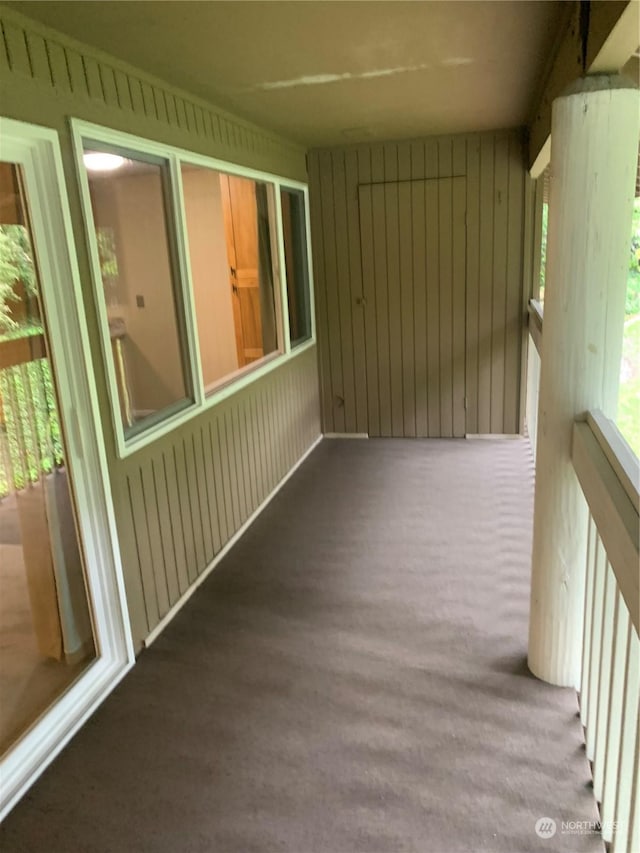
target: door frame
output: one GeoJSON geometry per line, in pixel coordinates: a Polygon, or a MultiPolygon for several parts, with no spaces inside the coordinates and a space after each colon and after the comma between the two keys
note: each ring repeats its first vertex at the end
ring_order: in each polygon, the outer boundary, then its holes
{"type": "MultiPolygon", "coordinates": [[[[429,177],[357,182],[359,244],[362,275],[362,289],[357,301],[362,308],[364,343],[364,371],[368,388],[373,384],[374,394],[367,393],[367,434],[377,437],[412,437],[429,438],[462,439],[467,436],[467,414],[468,302],[469,284],[468,279],[467,174],[446,174],[429,177]],[[397,190],[396,209],[399,218],[399,187],[416,184],[433,184],[438,194],[436,243],[438,288],[437,393],[438,407],[437,412],[438,432],[431,430],[432,410],[429,403],[423,408],[427,429],[426,433],[420,432],[416,425],[416,432],[394,431],[392,407],[392,370],[390,316],[378,303],[378,291],[376,250],[381,248],[385,254],[386,272],[383,264],[383,277],[389,294],[389,272],[388,211],[384,197],[384,232],[380,241],[376,241],[374,218],[374,190],[381,190],[385,194],[392,186],[397,190]],[[451,215],[450,304],[451,322],[450,348],[451,432],[442,429],[443,369],[440,317],[442,293],[441,276],[441,239],[442,223],[448,221],[442,217],[438,184],[451,183],[451,215]],[[386,334],[390,363],[383,365],[389,391],[386,400],[389,404],[387,411],[390,429],[384,432],[381,423],[381,403],[385,400],[380,388],[381,362],[378,320],[382,316],[387,325],[386,334]],[[455,249],[456,235],[454,224],[456,214],[464,214],[463,231],[458,242],[464,249],[464,262],[456,277],[455,249]],[[457,310],[460,314],[460,327],[457,331],[462,343],[462,351],[458,354],[454,353],[456,340],[453,323],[457,310]],[[457,199],[463,203],[456,205],[456,180],[464,191],[457,199]],[[370,216],[363,215],[367,194],[370,216]],[[373,339],[373,356],[368,355],[368,344],[373,339]],[[371,384],[371,376],[374,372],[377,379],[377,393],[375,381],[371,384]],[[377,431],[372,429],[372,421],[377,423],[377,431]],[[365,218],[369,226],[365,235],[365,218]],[[460,366],[456,373],[455,367],[457,362],[460,366]]],[[[429,282],[426,275],[424,281],[425,309],[429,300],[429,282]]],[[[423,225],[428,226],[427,207],[425,198],[423,225]]],[[[414,317],[414,372],[418,364],[415,353],[415,321],[414,317]]],[[[399,237],[396,245],[399,261],[402,249],[399,237]]],[[[429,248],[426,242],[424,248],[425,263],[429,256],[429,248]]],[[[414,403],[418,411],[416,386],[414,382],[414,403]]],[[[427,348],[425,366],[429,372],[429,352],[427,348]]],[[[404,406],[404,376],[401,402],[404,406]]],[[[412,209],[412,229],[415,222],[415,215],[412,209]]]]}
{"type": "Polygon", "coordinates": [[[58,699],[51,705],[0,760],[0,821],[102,702],[135,662],[102,428],[84,308],[58,134],[52,129],[0,117],[0,159],[22,166],[39,273],[40,292],[48,333],[52,366],[55,373],[60,415],[65,437],[65,462],[73,481],[78,524],[84,546],[86,579],[97,657],[58,699]]]}

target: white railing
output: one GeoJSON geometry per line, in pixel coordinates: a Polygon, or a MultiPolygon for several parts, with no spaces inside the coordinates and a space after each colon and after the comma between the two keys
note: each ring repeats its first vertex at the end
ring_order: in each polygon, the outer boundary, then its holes
{"type": "Polygon", "coordinates": [[[602,836],[611,846],[612,853],[630,853],[640,850],[639,765],[640,642],[638,636],[640,609],[639,591],[640,469],[638,461],[612,422],[599,412],[592,412],[574,425],[572,459],[589,511],[585,597],[580,712],[585,731],[586,751],[592,766],[594,793],[600,807],[602,836]]]}

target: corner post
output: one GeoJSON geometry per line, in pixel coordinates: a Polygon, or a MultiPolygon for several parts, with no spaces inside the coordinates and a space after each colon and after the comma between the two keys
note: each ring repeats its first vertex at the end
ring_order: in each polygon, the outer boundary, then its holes
{"type": "Polygon", "coordinates": [[[586,550],[587,508],[571,462],[571,441],[574,418],[590,409],[599,407],[611,418],[616,414],[624,319],[625,289],[640,129],[640,97],[632,83],[615,74],[583,77],[554,102],[552,114],[550,200],[545,303],[542,346],[537,446],[528,666],[537,677],[553,684],[580,688],[580,678],[586,550]]]}

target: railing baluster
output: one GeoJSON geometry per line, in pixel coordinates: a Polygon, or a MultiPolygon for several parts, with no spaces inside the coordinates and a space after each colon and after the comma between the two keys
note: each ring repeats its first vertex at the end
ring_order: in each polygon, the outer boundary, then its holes
{"type": "Polygon", "coordinates": [[[12,468],[15,475],[15,488],[25,488],[28,482],[27,446],[24,426],[20,413],[21,409],[18,398],[17,389],[18,378],[17,373],[18,367],[7,368],[5,382],[8,404],[5,411],[9,449],[12,461],[12,468]]]}
{"type": "Polygon", "coordinates": [[[640,695],[640,643],[634,629],[630,627],[628,636],[627,663],[625,675],[622,720],[618,768],[616,802],[614,818],[616,830],[613,835],[613,853],[631,853],[630,842],[632,833],[630,823],[635,808],[632,809],[632,793],[634,789],[633,774],[636,761],[635,751],[637,746],[638,732],[638,710],[640,695]]]}
{"type": "Polygon", "coordinates": [[[612,824],[614,819],[616,787],[618,772],[622,716],[624,693],[624,680],[627,663],[627,651],[629,631],[632,630],[627,609],[618,588],[616,588],[616,595],[614,619],[612,658],[609,698],[609,709],[606,739],[606,753],[604,766],[601,814],[604,840],[610,842],[612,838],[612,824]]]}
{"type": "Polygon", "coordinates": [[[583,640],[580,697],[580,712],[582,725],[586,728],[588,720],[589,696],[589,685],[591,638],[593,607],[593,595],[595,578],[594,567],[596,542],[597,534],[591,513],[589,513],[587,529],[588,540],[587,545],[584,618],[583,623],[583,640]]]}
{"type": "Polygon", "coordinates": [[[638,569],[640,551],[638,539],[640,494],[640,463],[611,421],[600,412],[588,412],[586,419],[578,418],[573,429],[572,461],[585,498],[589,514],[585,576],[583,645],[580,678],[580,716],[585,728],[586,753],[592,764],[594,794],[600,805],[601,833],[610,853],[640,853],[640,720],[640,663],[638,569]]]}
{"type": "Polygon", "coordinates": [[[597,721],[599,687],[600,659],[602,644],[602,626],[604,602],[604,593],[606,566],[606,557],[599,534],[596,534],[594,576],[594,587],[591,632],[591,642],[589,666],[589,678],[588,721],[586,729],[586,755],[591,762],[594,758],[597,721]]]}
{"type": "Polygon", "coordinates": [[[609,711],[609,695],[611,676],[611,662],[612,654],[614,613],[616,604],[616,587],[615,578],[609,562],[605,559],[605,580],[599,672],[598,680],[599,686],[597,700],[597,723],[595,733],[593,768],[593,776],[594,794],[598,802],[602,802],[605,755],[608,747],[606,738],[608,725],[609,711]]]}
{"type": "Polygon", "coordinates": [[[33,482],[39,480],[42,472],[42,451],[34,402],[34,396],[30,370],[32,362],[20,365],[22,385],[23,401],[23,407],[22,416],[27,417],[29,425],[29,430],[31,438],[31,452],[32,456],[29,481],[33,482]]]}

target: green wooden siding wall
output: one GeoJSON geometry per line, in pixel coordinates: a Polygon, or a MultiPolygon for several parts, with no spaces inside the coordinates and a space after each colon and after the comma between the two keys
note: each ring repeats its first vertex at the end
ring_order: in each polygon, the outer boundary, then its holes
{"type": "Polygon", "coordinates": [[[76,117],[197,152],[299,180],[306,180],[305,153],[299,146],[216,108],[130,66],[29,20],[24,16],[0,5],[0,114],[11,118],[55,128],[59,134],[98,390],[134,643],[137,648],[247,519],[318,437],[320,430],[316,348],[306,350],[231,397],[122,461],[116,456],[77,180],[68,119],[76,117]]]}
{"type": "MultiPolygon", "coordinates": [[[[523,255],[526,173],[524,136],[516,131],[451,136],[313,150],[309,155],[309,176],[316,291],[323,426],[328,433],[376,433],[376,425],[370,422],[370,411],[382,412],[387,402],[367,369],[367,292],[371,289],[361,244],[362,226],[358,187],[456,177],[466,177],[466,326],[463,346],[466,395],[466,433],[518,433],[521,427],[521,360],[529,283],[523,280],[523,255]]],[[[385,241],[387,257],[398,257],[398,268],[409,271],[387,277],[389,315],[402,314],[403,283],[409,281],[419,299],[419,284],[410,278],[413,259],[425,255],[424,234],[414,221],[411,235],[402,229],[399,257],[395,228],[382,228],[375,241],[385,241]]],[[[419,382],[404,388],[404,405],[411,413],[399,435],[424,434],[415,425],[439,419],[430,407],[428,389],[424,387],[430,367],[419,382]]],[[[440,225],[440,236],[449,234],[450,205],[441,206],[435,193],[430,216],[440,225]]],[[[440,379],[446,386],[447,378],[456,367],[440,360],[440,379]]],[[[400,354],[405,343],[401,327],[393,344],[400,354]]],[[[398,368],[392,359],[389,365],[380,364],[381,372],[398,368]]]]}

